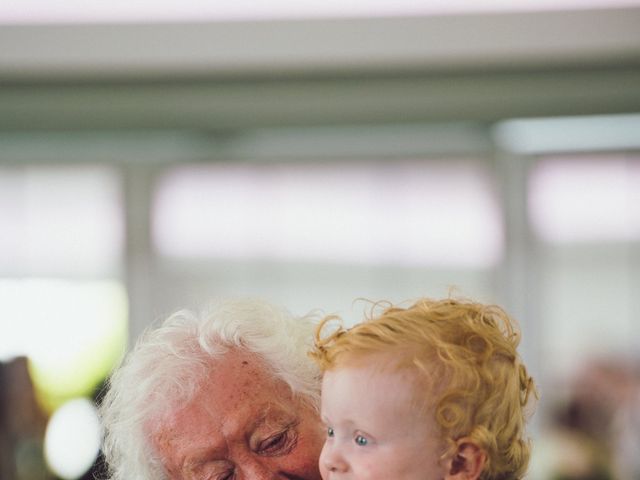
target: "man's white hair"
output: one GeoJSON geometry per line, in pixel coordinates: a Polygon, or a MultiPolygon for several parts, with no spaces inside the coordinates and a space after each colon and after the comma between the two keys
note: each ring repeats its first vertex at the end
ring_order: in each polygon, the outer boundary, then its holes
{"type": "Polygon", "coordinates": [[[215,304],[199,316],[187,310],[175,313],[156,328],[147,330],[109,380],[109,388],[100,406],[100,411],[105,431],[103,449],[111,480],[159,480],[168,478],[149,441],[149,426],[179,404],[183,404],[193,397],[216,361],[232,348],[240,347],[257,355],[264,363],[270,373],[286,382],[294,394],[308,401],[317,409],[319,404],[320,374],[315,364],[306,356],[313,343],[314,322],[311,316],[295,318],[285,310],[260,300],[227,300],[215,304]]]}

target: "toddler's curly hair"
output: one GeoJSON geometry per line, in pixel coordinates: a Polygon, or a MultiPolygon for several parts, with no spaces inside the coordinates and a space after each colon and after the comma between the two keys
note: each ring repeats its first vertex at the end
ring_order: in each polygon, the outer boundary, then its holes
{"type": "Polygon", "coordinates": [[[310,354],[323,371],[332,370],[377,354],[391,355],[395,367],[415,371],[418,380],[415,387],[417,404],[423,409],[433,412],[446,446],[442,458],[455,452],[458,438],[468,437],[486,452],[487,460],[480,478],[484,480],[519,480],[525,475],[530,455],[530,442],[525,437],[524,429],[531,397],[537,397],[535,386],[517,352],[520,333],[514,320],[501,307],[456,299],[432,300],[424,297],[408,308],[376,303],[365,321],[349,329],[339,328],[326,335],[328,323],[339,317],[328,316],[317,326],[314,349],[310,354]],[[382,307],[381,314],[375,314],[382,307]]]}

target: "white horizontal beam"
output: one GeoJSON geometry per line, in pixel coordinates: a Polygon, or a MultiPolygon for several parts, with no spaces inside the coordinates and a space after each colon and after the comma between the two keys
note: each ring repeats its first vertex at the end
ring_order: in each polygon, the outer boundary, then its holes
{"type": "Polygon", "coordinates": [[[518,119],[510,120],[499,123],[494,130],[496,142],[504,150],[524,155],[547,154],[567,152],[622,150],[640,150],[640,114],[628,114],[626,115],[598,115],[594,116],[518,119]]]}
{"type": "Polygon", "coordinates": [[[160,24],[62,25],[0,25],[0,78],[103,77],[175,75],[217,75],[342,72],[376,69],[446,69],[579,64],[599,62],[639,61],[640,53],[640,6],[615,9],[453,15],[395,18],[208,23],[160,24]]]}

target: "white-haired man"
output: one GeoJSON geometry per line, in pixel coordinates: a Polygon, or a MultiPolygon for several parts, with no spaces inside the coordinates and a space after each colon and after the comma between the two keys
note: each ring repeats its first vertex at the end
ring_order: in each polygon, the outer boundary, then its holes
{"type": "Polygon", "coordinates": [[[199,317],[186,311],[174,314],[158,327],[145,333],[110,379],[109,389],[101,405],[101,413],[105,429],[104,451],[111,480],[264,480],[268,479],[319,480],[318,459],[325,435],[318,416],[319,374],[306,352],[311,348],[314,324],[309,317],[294,318],[287,312],[261,301],[226,301],[199,317]]]}

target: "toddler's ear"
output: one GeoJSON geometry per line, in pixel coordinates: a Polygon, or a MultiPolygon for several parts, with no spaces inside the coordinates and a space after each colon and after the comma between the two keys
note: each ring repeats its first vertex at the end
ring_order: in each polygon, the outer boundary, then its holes
{"type": "Polygon", "coordinates": [[[465,437],[458,440],[456,453],[447,461],[445,466],[447,471],[445,476],[445,480],[477,480],[482,472],[487,457],[485,451],[469,438],[465,437]]]}

